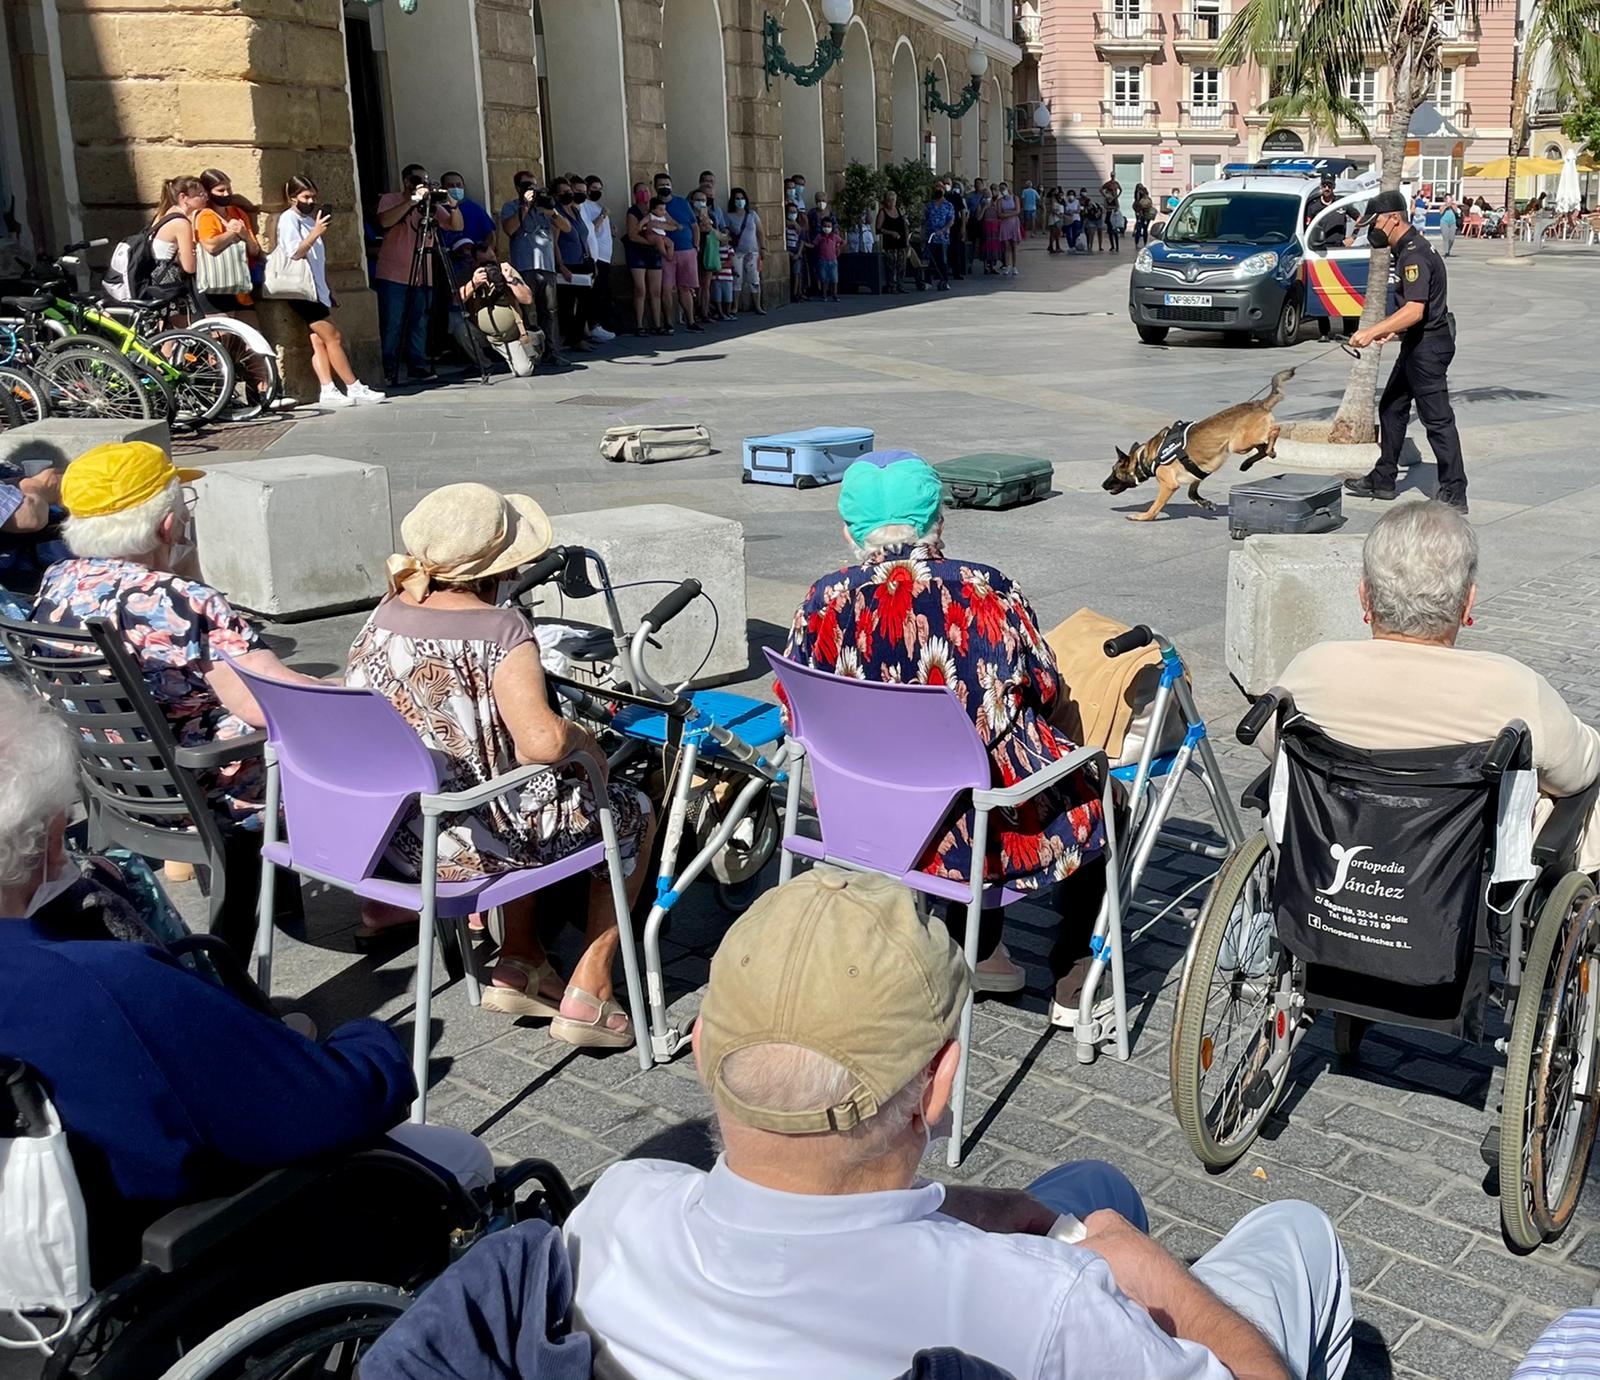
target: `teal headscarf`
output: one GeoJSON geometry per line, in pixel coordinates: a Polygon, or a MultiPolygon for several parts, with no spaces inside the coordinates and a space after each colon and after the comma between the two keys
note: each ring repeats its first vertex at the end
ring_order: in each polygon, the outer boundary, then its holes
{"type": "Polygon", "coordinates": [[[938,473],[921,457],[909,454],[882,465],[867,457],[850,464],[843,477],[838,501],[839,513],[854,540],[860,544],[873,530],[886,525],[909,525],[921,535],[931,529],[941,509],[942,487],[938,473]]]}

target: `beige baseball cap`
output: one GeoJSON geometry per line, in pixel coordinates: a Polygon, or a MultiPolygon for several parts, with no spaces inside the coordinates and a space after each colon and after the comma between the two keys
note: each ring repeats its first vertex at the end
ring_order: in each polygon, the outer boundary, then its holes
{"type": "Polygon", "coordinates": [[[846,1130],[868,1119],[930,1063],[955,1032],[969,988],[965,958],[940,921],[920,918],[909,889],[885,877],[818,867],[761,896],[725,936],[712,963],[708,990],[700,1014],[700,1055],[704,1078],[721,1110],[746,1125],[786,1135],[846,1130]],[[769,1043],[797,1045],[837,1061],[852,1073],[855,1082],[845,1099],[828,1108],[793,1112],[749,1105],[734,1095],[722,1082],[723,1062],[736,1051],[769,1043]]]}

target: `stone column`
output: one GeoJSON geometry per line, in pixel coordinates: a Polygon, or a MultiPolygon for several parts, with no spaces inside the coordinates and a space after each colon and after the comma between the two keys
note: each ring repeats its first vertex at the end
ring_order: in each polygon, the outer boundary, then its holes
{"type": "MultiPolygon", "coordinates": [[[[270,247],[287,177],[300,171],[311,176],[335,211],[328,238],[328,280],[339,299],[338,318],[359,368],[374,368],[377,342],[375,301],[367,287],[351,147],[352,129],[339,0],[185,0],[183,12],[171,12],[137,0],[58,0],[65,71],[86,235],[121,238],[148,219],[165,179],[217,167],[229,173],[236,191],[264,207],[258,231],[270,247]]],[[[262,303],[261,326],[279,346],[289,393],[314,396],[306,329],[283,304],[262,303]]]]}
{"type": "Polygon", "coordinates": [[[514,172],[529,167],[541,174],[542,146],[533,23],[527,0],[475,0],[483,97],[483,113],[489,184],[486,190],[486,204],[493,215],[501,204],[512,198],[514,172]]]}

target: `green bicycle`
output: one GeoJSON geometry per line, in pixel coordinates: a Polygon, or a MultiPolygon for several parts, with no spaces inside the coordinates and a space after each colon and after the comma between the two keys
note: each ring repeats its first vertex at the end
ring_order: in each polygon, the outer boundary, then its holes
{"type": "Polygon", "coordinates": [[[234,359],[214,338],[184,329],[167,330],[146,336],[102,309],[94,300],[74,294],[68,284],[68,274],[82,264],[77,253],[104,241],[71,244],[41,278],[38,295],[0,298],[4,305],[20,313],[20,321],[2,322],[33,356],[30,362],[46,387],[51,411],[62,415],[152,418],[158,416],[195,425],[215,420],[231,403],[235,384],[234,359]]]}

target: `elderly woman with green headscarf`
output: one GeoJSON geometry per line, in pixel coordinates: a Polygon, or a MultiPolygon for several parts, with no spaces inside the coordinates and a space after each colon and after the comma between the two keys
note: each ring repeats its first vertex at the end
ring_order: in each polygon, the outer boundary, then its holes
{"type": "MultiPolygon", "coordinates": [[[[845,676],[890,682],[947,685],[966,710],[991,758],[994,785],[1012,785],[1075,749],[1049,721],[1061,691],[1056,663],[1028,600],[1006,575],[985,564],[945,556],[940,476],[925,460],[907,452],[879,452],[854,462],[843,476],[838,506],[853,553],[852,563],[812,584],[795,615],[785,655],[797,662],[845,676]]],[[[988,879],[1022,890],[1047,890],[1101,856],[1105,838],[1098,799],[1069,783],[1005,814],[991,836],[984,870],[988,879]]],[[[1088,877],[1057,894],[1070,910],[1051,960],[1057,982],[1051,1022],[1071,1028],[1089,962],[1088,941],[1098,907],[1098,887],[1088,877]]],[[[976,985],[979,991],[1016,992],[1026,979],[999,943],[1003,912],[985,912],[976,985]]],[[[929,848],[921,869],[937,876],[966,882],[972,862],[967,822],[959,819],[929,848]]]]}

